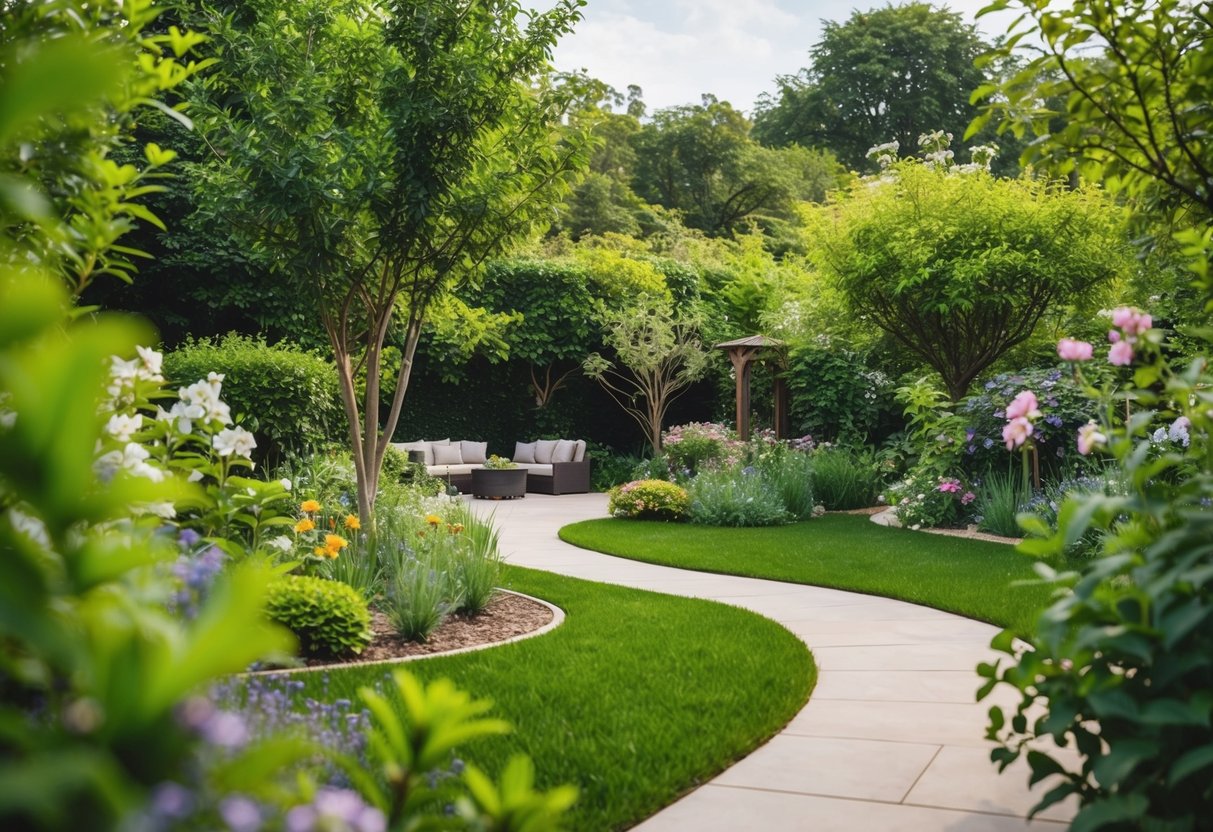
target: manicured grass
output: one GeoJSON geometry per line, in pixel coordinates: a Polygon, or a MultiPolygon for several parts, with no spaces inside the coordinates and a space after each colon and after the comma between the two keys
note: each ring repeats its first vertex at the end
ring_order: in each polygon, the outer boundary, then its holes
{"type": "Polygon", "coordinates": [[[1052,589],[1044,586],[1012,586],[1013,582],[1035,580],[1031,559],[1009,545],[881,527],[862,516],[833,514],[802,523],[767,528],[727,528],[616,519],[591,520],[563,527],[559,536],[570,544],[609,554],[675,567],[847,589],[914,602],[1026,632],[1047,603],[1052,589]]]}
{"type": "MultiPolygon", "coordinates": [[[[406,668],[424,678],[451,677],[459,686],[496,703],[492,713],[513,722],[515,733],[470,745],[463,756],[495,775],[513,753],[525,752],[534,759],[540,786],[575,783],[582,793],[569,821],[572,829],[605,830],[631,826],[731,764],[781,728],[803,706],[816,679],[815,665],[803,643],[777,624],[747,611],[707,601],[666,596],[512,567],[506,571],[506,586],[548,600],[567,611],[566,622],[548,635],[480,652],[408,663],[406,668]]],[[[308,687],[303,695],[354,698],[359,685],[379,685],[388,671],[383,665],[330,672],[327,694],[317,674],[300,674],[308,687]]]]}

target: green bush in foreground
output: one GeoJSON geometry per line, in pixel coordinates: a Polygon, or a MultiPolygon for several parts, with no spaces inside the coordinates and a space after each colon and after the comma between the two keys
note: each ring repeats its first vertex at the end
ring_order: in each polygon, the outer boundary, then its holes
{"type": "Polygon", "coordinates": [[[269,586],[266,611],[269,618],[291,630],[298,638],[301,652],[306,655],[341,656],[360,653],[371,642],[370,615],[366,602],[356,590],[341,582],[305,576],[287,576],[269,586]]]}
{"type": "Polygon", "coordinates": [[[644,519],[679,520],[686,518],[690,508],[690,498],[687,491],[678,485],[661,480],[638,480],[614,488],[609,493],[608,509],[612,516],[625,518],[644,519]]]}
{"type": "Polygon", "coordinates": [[[694,523],[705,525],[743,527],[778,525],[789,521],[790,517],[779,491],[760,473],[752,468],[748,469],[729,468],[722,471],[700,473],[690,484],[688,488],[691,499],[690,518],[694,523]]]}

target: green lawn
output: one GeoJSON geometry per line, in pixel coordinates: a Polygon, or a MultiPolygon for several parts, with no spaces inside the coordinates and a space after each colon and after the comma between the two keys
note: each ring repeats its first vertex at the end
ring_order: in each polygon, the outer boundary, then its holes
{"type": "MultiPolygon", "coordinates": [[[[758,615],[725,605],[588,582],[520,568],[508,568],[505,586],[549,600],[567,611],[566,622],[548,635],[480,652],[408,663],[407,669],[427,679],[447,676],[472,693],[495,700],[494,714],[512,721],[516,731],[508,737],[484,740],[467,748],[465,756],[490,772],[497,773],[511,754],[521,751],[533,756],[540,786],[575,783],[582,792],[569,823],[574,829],[603,830],[629,827],[722,770],[780,729],[803,706],[816,680],[816,669],[805,645],[780,626],[758,615]]],[[[359,685],[381,683],[387,669],[378,666],[330,672],[327,692],[318,674],[301,674],[308,695],[322,698],[354,697],[359,685]]]]}
{"type": "Polygon", "coordinates": [[[739,529],[616,519],[591,520],[563,527],[560,538],[579,547],[637,560],[695,570],[756,577],[857,591],[914,602],[1028,632],[1037,613],[1047,605],[1052,588],[1044,586],[1014,586],[1014,582],[1033,580],[1032,559],[1015,551],[1011,545],[886,528],[873,523],[865,516],[833,514],[809,521],[785,526],[739,529]]]}

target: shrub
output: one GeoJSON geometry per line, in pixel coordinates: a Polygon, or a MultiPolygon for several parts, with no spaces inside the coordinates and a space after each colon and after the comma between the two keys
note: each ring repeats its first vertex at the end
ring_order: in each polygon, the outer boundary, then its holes
{"type": "Polygon", "coordinates": [[[370,615],[366,602],[358,592],[344,583],[307,576],[287,576],[272,583],[268,590],[267,617],[291,630],[297,636],[302,654],[314,656],[340,656],[360,653],[371,642],[370,615]]]}
{"type": "Polygon", "coordinates": [[[678,485],[660,480],[637,480],[615,488],[609,492],[609,512],[616,517],[642,519],[680,520],[685,518],[690,508],[690,499],[687,491],[678,485]]]}
{"type": "Polygon", "coordinates": [[[855,441],[867,440],[885,431],[895,415],[892,380],[884,373],[869,367],[863,355],[831,343],[826,339],[819,339],[793,348],[790,358],[790,368],[786,376],[790,397],[790,413],[794,426],[821,439],[855,441]]]}
{"type": "MultiPolygon", "coordinates": [[[[1113,467],[1093,475],[1072,477],[1046,484],[1042,492],[1034,496],[1020,509],[1044,521],[1054,533],[1060,528],[1059,517],[1060,508],[1067,499],[1084,499],[1101,496],[1128,496],[1129,486],[1113,467]]],[[[1067,559],[1073,560],[1092,557],[1097,554],[1107,536],[1105,532],[1095,529],[1089,529],[1067,545],[1064,553],[1067,559]]]]}
{"type": "Polygon", "coordinates": [[[457,557],[453,561],[461,598],[460,611],[472,614],[481,612],[493,597],[500,577],[501,563],[499,548],[499,534],[492,521],[492,517],[484,521],[464,508],[460,512],[463,516],[457,557]]]}
{"type": "Polygon", "coordinates": [[[912,528],[954,527],[960,525],[970,512],[969,507],[977,497],[959,478],[940,475],[934,467],[924,466],[914,470],[902,481],[887,489],[886,496],[902,526],[912,528]]]}
{"type": "Polygon", "coordinates": [[[672,427],[663,434],[663,451],[669,461],[671,470],[691,477],[704,466],[713,463],[729,464],[738,461],[742,447],[730,430],[722,425],[714,423],[693,423],[672,427]]]}
{"type": "Polygon", "coordinates": [[[991,472],[984,479],[978,490],[977,510],[979,527],[984,531],[994,534],[1010,537],[1015,537],[1021,534],[1017,518],[1026,497],[1024,485],[1014,473],[991,472]]]}
{"type": "Polygon", "coordinates": [[[271,346],[260,340],[233,334],[218,340],[190,340],[164,357],[164,374],[173,383],[187,385],[204,378],[212,371],[222,374],[225,396],[235,416],[243,416],[242,421],[258,437],[259,460],[277,461],[285,452],[313,449],[344,438],[345,422],[340,403],[336,372],[330,363],[287,342],[271,346]]]}
{"type": "Polygon", "coordinates": [[[790,518],[780,495],[758,470],[753,468],[734,468],[702,473],[690,483],[689,492],[691,499],[690,518],[693,523],[706,525],[744,527],[777,525],[788,522],[790,518]]]}
{"type": "Polygon", "coordinates": [[[875,504],[881,485],[874,453],[866,450],[851,449],[844,446],[822,446],[812,454],[813,488],[817,500],[829,510],[842,510],[867,507],[875,504]]]}
{"type": "Polygon", "coordinates": [[[759,463],[759,471],[763,478],[780,498],[790,518],[794,520],[806,520],[813,516],[815,507],[814,497],[812,460],[808,453],[789,451],[759,463]]]}
{"type": "Polygon", "coordinates": [[[592,489],[596,491],[605,491],[634,479],[633,471],[644,461],[635,455],[618,453],[611,448],[594,443],[590,443],[586,454],[592,454],[591,481],[592,489]]]}
{"type": "Polygon", "coordinates": [[[429,636],[461,602],[455,577],[452,572],[452,559],[430,550],[429,557],[421,558],[407,547],[398,556],[387,561],[387,575],[385,599],[386,613],[399,634],[409,640],[425,641],[429,636]]]}

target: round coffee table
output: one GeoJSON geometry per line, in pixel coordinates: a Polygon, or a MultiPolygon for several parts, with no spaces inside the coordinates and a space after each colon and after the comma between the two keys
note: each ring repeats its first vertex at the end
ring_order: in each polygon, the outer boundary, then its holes
{"type": "Polygon", "coordinates": [[[472,486],[471,490],[474,498],[495,499],[503,499],[524,498],[526,493],[527,470],[523,468],[505,469],[492,469],[480,467],[471,469],[472,486]]]}

